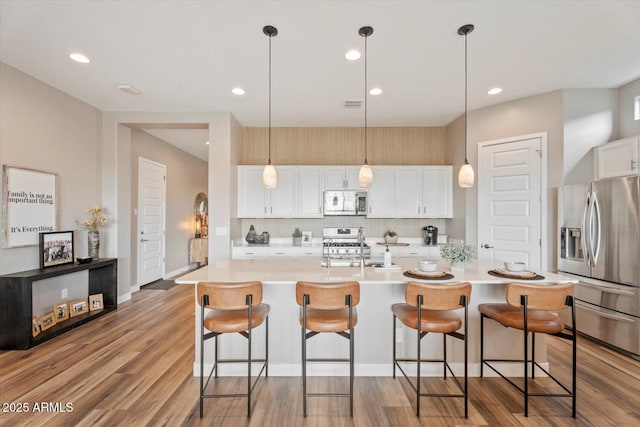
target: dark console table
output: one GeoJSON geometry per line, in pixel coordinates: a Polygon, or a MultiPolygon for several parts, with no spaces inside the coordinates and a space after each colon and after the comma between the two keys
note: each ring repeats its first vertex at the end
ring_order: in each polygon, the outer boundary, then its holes
{"type": "Polygon", "coordinates": [[[43,270],[38,269],[8,274],[0,276],[0,349],[6,350],[13,349],[27,349],[46,341],[116,309],[117,305],[117,259],[107,258],[84,264],[70,264],[47,268],[43,270]],[[48,329],[33,338],[32,331],[32,310],[33,282],[88,270],[88,295],[103,293],[104,309],[88,312],[66,320],[48,329]]]}

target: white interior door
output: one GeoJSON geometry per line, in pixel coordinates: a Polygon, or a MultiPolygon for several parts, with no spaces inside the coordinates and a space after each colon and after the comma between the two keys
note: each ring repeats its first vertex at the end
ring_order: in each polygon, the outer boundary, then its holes
{"type": "Polygon", "coordinates": [[[143,158],[139,158],[138,167],[138,225],[137,242],[138,286],[163,278],[165,266],[164,259],[165,247],[164,243],[165,227],[166,166],[143,158]]]}
{"type": "Polygon", "coordinates": [[[543,182],[542,160],[544,148],[543,135],[534,135],[487,142],[479,144],[478,209],[479,218],[478,229],[478,259],[491,261],[495,267],[500,267],[504,261],[523,261],[532,270],[542,269],[542,201],[547,192],[543,182]]]}

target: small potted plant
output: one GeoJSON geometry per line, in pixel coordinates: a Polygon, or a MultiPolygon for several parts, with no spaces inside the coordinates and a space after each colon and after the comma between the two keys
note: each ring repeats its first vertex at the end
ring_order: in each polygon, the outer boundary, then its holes
{"type": "Polygon", "coordinates": [[[302,242],[302,231],[298,228],[296,227],[293,232],[292,234],[292,238],[293,246],[301,246],[302,242]]]}
{"type": "Polygon", "coordinates": [[[441,247],[440,252],[442,258],[448,260],[451,264],[451,271],[465,271],[464,263],[468,263],[472,258],[475,251],[473,245],[465,245],[463,240],[458,243],[449,243],[441,247]]]}
{"type": "Polygon", "coordinates": [[[397,243],[398,237],[397,233],[394,231],[390,229],[384,233],[384,238],[386,243],[392,244],[393,243],[397,243]]]}

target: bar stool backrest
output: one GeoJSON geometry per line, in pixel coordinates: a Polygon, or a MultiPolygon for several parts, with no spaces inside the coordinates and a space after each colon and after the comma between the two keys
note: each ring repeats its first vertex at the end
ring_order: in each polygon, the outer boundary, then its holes
{"type": "Polygon", "coordinates": [[[360,298],[360,286],[358,281],[331,283],[318,283],[299,281],[296,285],[296,300],[298,305],[304,306],[304,295],[309,295],[309,308],[323,310],[333,310],[342,309],[347,305],[346,300],[346,295],[351,295],[351,304],[354,308],[359,302],[360,298]]]}
{"type": "Polygon", "coordinates": [[[206,308],[221,310],[235,310],[247,308],[247,295],[252,295],[252,306],[256,306],[262,303],[262,283],[258,281],[234,283],[198,282],[197,286],[197,296],[198,304],[201,304],[203,295],[208,295],[209,302],[206,308]]]}
{"type": "Polygon", "coordinates": [[[558,311],[567,307],[567,297],[573,295],[575,287],[575,283],[549,285],[529,284],[515,282],[508,284],[506,294],[506,300],[509,305],[516,307],[522,307],[521,300],[521,296],[527,295],[527,305],[528,309],[548,311],[558,311]]]}
{"type": "Polygon", "coordinates": [[[409,281],[406,286],[405,291],[406,304],[417,307],[417,299],[418,295],[423,295],[423,300],[422,309],[433,310],[452,310],[462,308],[460,296],[465,295],[467,304],[470,302],[471,284],[467,282],[453,285],[447,285],[424,283],[409,281]]]}

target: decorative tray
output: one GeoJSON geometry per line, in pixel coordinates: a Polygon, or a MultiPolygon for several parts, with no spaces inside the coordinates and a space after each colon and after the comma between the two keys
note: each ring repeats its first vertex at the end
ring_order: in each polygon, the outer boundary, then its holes
{"type": "Polygon", "coordinates": [[[444,271],[424,272],[418,269],[408,270],[403,273],[404,276],[417,279],[424,280],[449,280],[454,278],[453,275],[444,271]]]}
{"type": "Polygon", "coordinates": [[[489,274],[498,277],[517,279],[524,280],[540,280],[545,277],[540,275],[535,272],[527,271],[517,272],[513,272],[506,270],[502,268],[495,268],[487,272],[489,274]]]}

